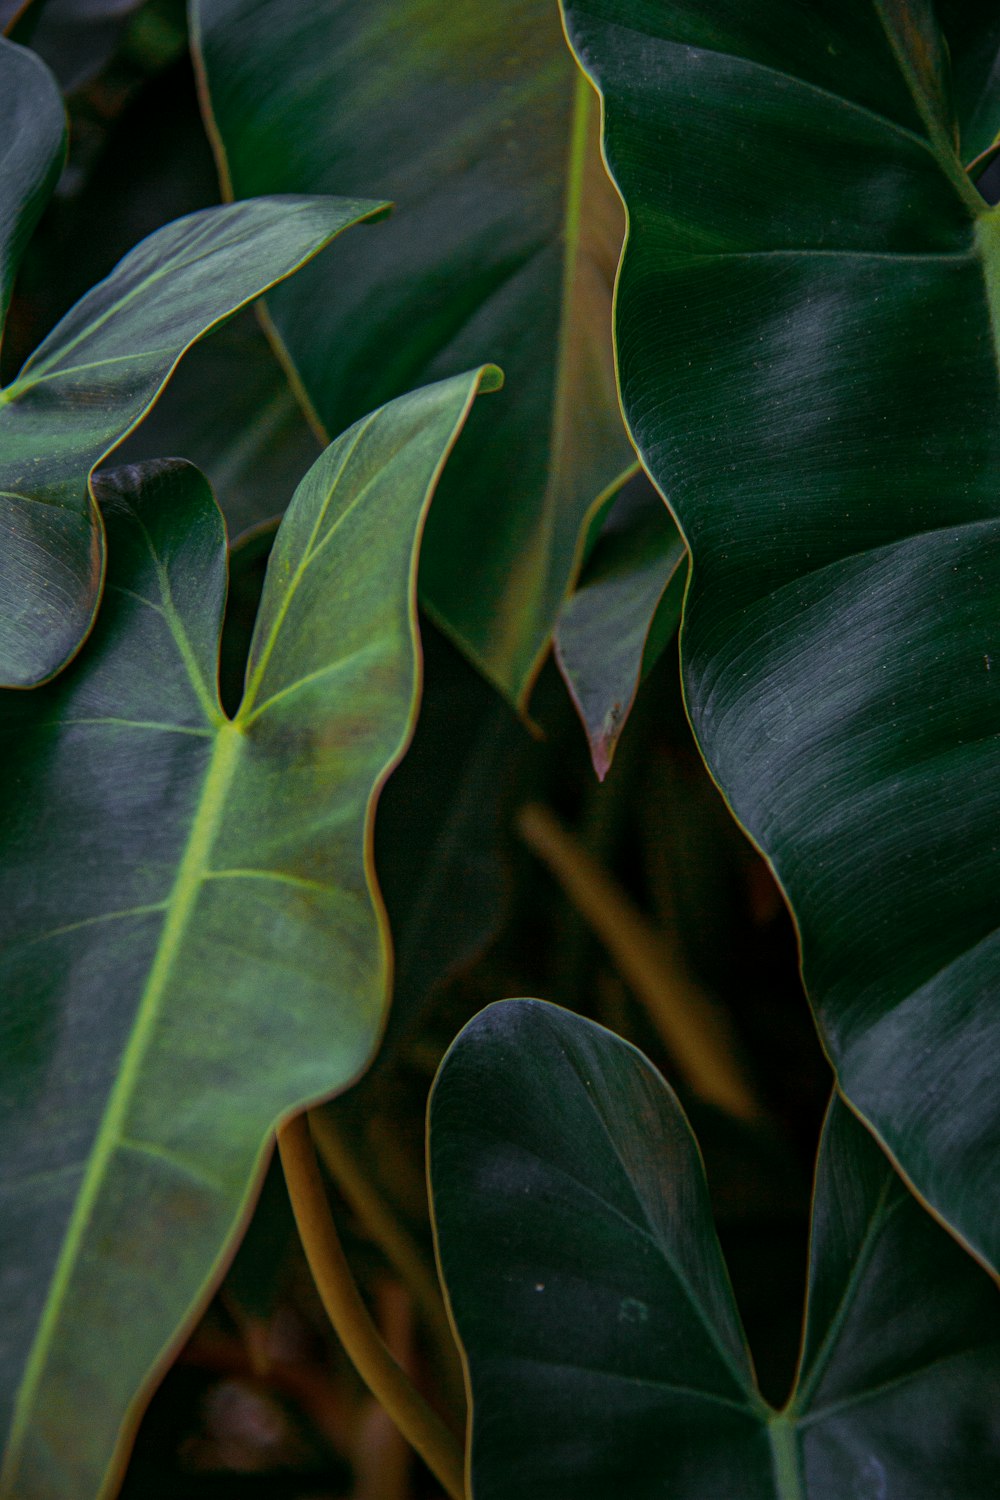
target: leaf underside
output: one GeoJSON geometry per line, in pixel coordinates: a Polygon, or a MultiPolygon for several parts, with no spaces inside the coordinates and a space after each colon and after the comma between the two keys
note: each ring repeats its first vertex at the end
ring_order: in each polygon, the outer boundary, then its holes
{"type": "Polygon", "coordinates": [[[929,3],[725,0],[708,8],[685,0],[570,0],[565,12],[572,45],[604,96],[606,158],[628,205],[631,229],[617,293],[617,337],[623,406],[645,464],[677,515],[694,559],[681,642],[688,709],[710,768],[736,814],[775,868],[800,927],[806,984],[842,1090],[875,1129],[911,1182],[985,1261],[1000,1266],[1000,1105],[992,1070],[1000,1045],[996,974],[1000,939],[1000,783],[995,773],[1000,711],[1000,491],[1000,216],[981,199],[961,167],[1000,126],[1000,19],[995,8],[946,0],[938,31],[929,3]]]}

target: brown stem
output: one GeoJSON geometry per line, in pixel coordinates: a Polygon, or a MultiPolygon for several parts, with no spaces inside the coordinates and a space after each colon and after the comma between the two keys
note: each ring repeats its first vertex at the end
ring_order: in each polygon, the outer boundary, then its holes
{"type": "Polygon", "coordinates": [[[372,1238],[409,1288],[444,1360],[456,1348],[437,1282],[415,1240],[400,1221],[347,1145],[340,1131],[328,1114],[317,1112],[310,1116],[310,1126],[318,1153],[326,1169],[372,1238]]]}
{"type": "Polygon", "coordinates": [[[279,1152],[299,1233],[323,1306],[345,1350],[362,1379],[453,1500],[465,1500],[464,1463],[461,1447],[452,1433],[420,1395],[387,1349],[358,1291],[331,1216],[307,1120],[303,1114],[290,1121],[278,1133],[279,1152]]]}
{"type": "Polygon", "coordinates": [[[726,1020],[684,972],[678,955],[671,954],[663,939],[589,853],[547,808],[533,803],[522,808],[517,819],[519,835],[548,868],[607,949],[618,970],[645,1007],[689,1086],[708,1102],[745,1121],[759,1120],[764,1113],[751,1083],[739,1061],[726,1020]]]}

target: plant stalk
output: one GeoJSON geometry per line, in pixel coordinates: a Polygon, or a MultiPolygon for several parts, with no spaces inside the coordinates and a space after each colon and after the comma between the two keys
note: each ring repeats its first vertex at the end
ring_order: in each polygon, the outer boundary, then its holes
{"type": "Polygon", "coordinates": [[[309,1116],[311,1133],[321,1161],[364,1226],[412,1294],[421,1315],[439,1347],[442,1359],[447,1360],[450,1354],[458,1354],[437,1281],[417,1243],[397,1217],[383,1195],[376,1189],[329,1114],[317,1112],[309,1116]]]}
{"type": "Polygon", "coordinates": [[[364,1382],[453,1500],[465,1500],[464,1461],[461,1447],[452,1432],[424,1400],[386,1347],[359,1293],[331,1215],[307,1119],[301,1114],[278,1131],[279,1153],[298,1230],[323,1306],[344,1348],[364,1382]]]}
{"type": "Polygon", "coordinates": [[[522,839],[548,868],[606,948],[619,971],[641,1001],[690,1087],[705,1101],[744,1121],[760,1121],[764,1112],[755,1090],[738,1059],[726,1020],[681,969],[679,961],[622,890],[547,808],[531,803],[520,810],[516,823],[522,839]]]}

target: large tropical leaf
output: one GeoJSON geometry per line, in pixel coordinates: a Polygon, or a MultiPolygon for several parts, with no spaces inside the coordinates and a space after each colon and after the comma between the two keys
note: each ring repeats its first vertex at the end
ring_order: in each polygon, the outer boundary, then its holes
{"type": "Polygon", "coordinates": [[[176,463],[121,470],[99,484],[111,545],[108,596],[90,644],[64,675],[34,693],[4,695],[0,900],[5,922],[0,1100],[0,1424],[8,1439],[0,1490],[5,1500],[92,1500],[149,1371],[213,1278],[253,1188],[268,1131],[283,1112],[348,1084],[370,1057],[382,1028],[387,977],[384,928],[370,870],[371,817],[376,791],[408,738],[416,697],[414,586],[417,538],[436,478],[482,377],[468,374],[400,399],[359,423],[326,451],[300,484],[275,546],[253,637],[243,702],[232,721],[221,713],[214,681],[226,578],[223,521],[198,470],[176,463]]]}
{"type": "Polygon", "coordinates": [[[995,1395],[1000,1373],[1000,1301],[991,1279],[912,1197],[870,1135],[841,1103],[834,1103],[824,1131],[814,1201],[807,1317],[800,1368],[786,1408],[777,1412],[760,1396],[712,1220],[698,1148],[676,1098],[641,1052],[596,1025],[541,1002],[515,1001],[492,1006],[468,1025],[442,1064],[429,1110],[431,1180],[441,1269],[467,1364],[472,1402],[470,1464],[472,1500],[543,1500],[571,1494],[578,1500],[731,1500],[846,1500],[846,1496],[942,1500],[986,1500],[995,1493],[1000,1427],[995,1395]]]}
{"type": "MultiPolygon", "coordinates": [[[[370,200],[289,198],[212,208],[183,218],[149,236],[61,320],[0,395],[0,523],[5,541],[0,557],[0,684],[23,687],[48,679],[72,656],[89,630],[99,597],[104,565],[103,533],[90,488],[90,473],[149,409],[185,349],[216,324],[309,260],[345,227],[381,212],[370,200]]],[[[20,254],[57,173],[62,150],[62,107],[52,77],[33,55],[0,38],[0,115],[4,202],[0,206],[0,312],[4,312],[20,254]]]]}
{"type": "Polygon", "coordinates": [[[398,212],[376,239],[343,248],[335,267],[317,265],[300,284],[268,299],[269,309],[319,418],[330,432],[408,386],[493,358],[504,366],[508,385],[486,424],[474,414],[432,512],[421,568],[422,598],[484,671],[516,699],[527,693],[575,565],[580,529],[591,505],[634,461],[617,409],[610,336],[611,283],[622,234],[621,209],[599,159],[597,102],[585,80],[574,76],[553,0],[523,0],[501,6],[479,0],[192,0],[192,28],[202,62],[224,183],[238,197],[264,192],[357,192],[395,199],[398,212]]]}
{"type": "Polygon", "coordinates": [[[708,7],[684,0],[570,0],[566,19],[579,56],[604,93],[607,157],[629,208],[631,230],[618,288],[617,333],[623,403],[644,462],[677,513],[694,561],[681,647],[690,714],[709,765],[733,808],[778,873],[800,926],[806,983],[841,1086],[921,1192],[981,1256],[1000,1266],[1000,1102],[992,1062],[1000,1050],[998,781],[1000,533],[1000,213],[982,200],[961,166],[1000,125],[1000,11],[954,0],[939,5],[943,34],[928,2],[725,0],[708,7]]]}

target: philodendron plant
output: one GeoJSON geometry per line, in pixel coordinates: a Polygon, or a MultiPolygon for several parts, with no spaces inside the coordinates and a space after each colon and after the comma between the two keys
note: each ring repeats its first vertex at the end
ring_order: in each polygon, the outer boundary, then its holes
{"type": "Polygon", "coordinates": [[[675,511],[694,558],[682,632],[686,702],[713,776],[781,879],[799,925],[805,979],[839,1084],[917,1188],[984,1262],[1000,1268],[1000,1100],[992,1060],[1000,1050],[996,979],[1000,940],[996,674],[1000,520],[1000,208],[989,206],[963,166],[988,148],[1000,125],[1000,11],[968,0],[860,0],[802,6],[777,0],[713,5],[655,0],[567,0],[567,34],[604,97],[606,155],[631,217],[617,293],[617,342],[623,406],[644,463],[675,511]]]}
{"type": "Polygon", "coordinates": [[[410,733],[416,690],[413,590],[417,541],[432,488],[478,387],[496,383],[490,371],[426,388],[377,411],[334,442],[300,484],[275,542],[237,714],[225,715],[215,686],[226,577],[225,528],[206,481],[192,466],[170,463],[113,471],[96,487],[112,554],[105,606],[87,651],[49,687],[8,699],[2,735],[10,788],[2,825],[4,906],[19,933],[3,955],[8,1057],[3,1102],[3,1420],[7,1438],[0,1494],[22,1497],[96,1493],[139,1392],[183,1324],[245,1212],[269,1130],[281,1115],[348,1084],[370,1060],[384,1022],[386,940],[369,858],[374,797],[410,733]]]}
{"type": "MultiPolygon", "coordinates": [[[[275,1142],[315,1288],[351,1361],[453,1500],[988,1500],[1000,1490],[999,1099],[1000,807],[1000,215],[990,183],[1000,151],[1000,12],[975,0],[574,0],[519,4],[190,1],[197,96],[227,202],[162,224],[68,311],[54,292],[38,345],[0,389],[0,911],[0,1500],[99,1500],[147,1491],[157,1461],[127,1458],[146,1403],[225,1277],[275,1142]],[[322,449],[290,498],[254,492],[255,531],[232,549],[208,477],[181,456],[109,466],[194,343],[271,288],[254,381],[300,400],[322,449]],[[716,1227],[761,1174],[794,1180],[792,1141],[826,1105],[815,1172],[801,1353],[785,1394],[757,1374],[716,1227]],[[787,985],[770,1030],[753,1028],[780,965],[758,969],[748,932],[779,929],[781,890],[792,914],[807,996],[787,985]],[[430,631],[426,713],[375,829],[376,803],[413,734],[422,685],[417,593],[420,541],[441,479],[419,580],[430,631]],[[677,626],[685,709],[709,774],[763,860],[750,856],[701,778],[668,667],[677,626]],[[386,1265],[404,1290],[397,1364],[372,1321],[386,1265]],[[807,1000],[829,1069],[799,1114],[786,1091],[813,1038],[807,1000]],[[558,675],[538,675],[550,646],[588,739],[587,783],[558,675]],[[562,906],[514,843],[515,831],[547,865],[575,910],[562,906]],[[530,975],[580,1011],[520,998],[530,975]],[[361,1233],[375,1243],[362,1291],[350,1271],[361,1233]],[[535,679],[544,747],[520,723],[535,679]],[[330,1216],[329,1178],[351,1213],[343,1243],[330,1216]],[[400,942],[392,1026],[393,960],[382,879],[400,942]],[[423,1105],[431,1078],[423,1222],[423,1105]]],[[[21,270],[75,218],[60,89],[38,54],[0,35],[0,317],[23,343],[21,270]]],[[[299,1399],[351,1461],[294,1488],[400,1500],[428,1489],[383,1449],[345,1381],[289,1379],[267,1343],[284,1251],[227,1281],[225,1372],[299,1399]]],[[[179,451],[218,393],[196,380],[160,423],[179,451]]],[[[155,53],[167,8],[138,7],[128,47],[155,53]]],[[[218,464],[238,475],[262,434],[220,433],[218,464]]],[[[188,1492],[201,1439],[178,1441],[172,1494],[188,1492]]],[[[23,37],[32,6],[0,7],[0,25],[23,37]]]]}
{"type": "MultiPolygon", "coordinates": [[[[0,394],[0,500],[5,539],[0,565],[0,684],[24,688],[51,678],[75,654],[93,622],[105,571],[104,536],[91,482],[94,469],[144,417],[186,349],[219,322],[303,265],[345,227],[385,211],[384,203],[286,197],[212,209],[164,227],[138,247],[60,321],[0,394]]],[[[5,200],[0,232],[0,329],[24,247],[53,189],[65,152],[65,116],[56,84],[35,55],[0,39],[0,146],[5,200]]]]}
{"type": "Polygon", "coordinates": [[[916,1202],[869,1134],[836,1096],[825,1121],[816,1174],[804,1333],[794,1388],[783,1408],[774,1409],[760,1393],[714,1227],[698,1148],[677,1098],[638,1049],[593,1023],[540,1001],[510,1001],[487,1008],[463,1031],[441,1065],[429,1111],[429,1164],[441,1272],[466,1359],[472,1408],[468,1471],[475,1500],[572,1494],[588,1500],[626,1494],[640,1500],[840,1500],[844,1497],[981,1500],[995,1493],[1000,1445],[1000,1306],[992,1280],[916,1202]]]}

